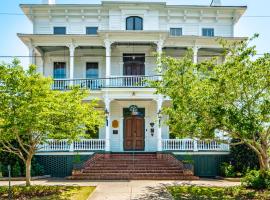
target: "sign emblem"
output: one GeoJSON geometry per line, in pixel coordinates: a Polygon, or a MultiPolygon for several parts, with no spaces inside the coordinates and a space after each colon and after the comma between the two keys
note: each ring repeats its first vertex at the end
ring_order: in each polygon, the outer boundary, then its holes
{"type": "Polygon", "coordinates": [[[131,113],[131,115],[138,115],[138,107],[135,105],[131,105],[129,108],[129,109],[131,113]]]}

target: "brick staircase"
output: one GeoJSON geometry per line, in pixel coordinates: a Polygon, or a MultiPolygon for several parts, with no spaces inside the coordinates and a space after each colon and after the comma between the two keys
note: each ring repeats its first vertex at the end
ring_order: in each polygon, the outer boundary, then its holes
{"type": "Polygon", "coordinates": [[[148,154],[96,154],[87,161],[83,165],[82,169],[78,170],[73,170],[72,175],[67,179],[78,180],[195,180],[199,177],[194,176],[192,171],[184,168],[182,162],[177,160],[173,155],[169,154],[162,154],[150,153],[148,154]]]}

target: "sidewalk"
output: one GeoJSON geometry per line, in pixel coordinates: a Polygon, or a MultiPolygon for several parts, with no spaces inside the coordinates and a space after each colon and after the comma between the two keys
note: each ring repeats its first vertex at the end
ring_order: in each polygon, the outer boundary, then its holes
{"type": "MultiPolygon", "coordinates": [[[[61,179],[46,179],[42,180],[36,180],[31,183],[38,185],[66,185],[89,186],[95,186],[97,187],[91,196],[90,200],[148,200],[146,199],[155,200],[171,200],[170,196],[167,192],[165,188],[166,185],[181,185],[186,184],[212,186],[235,186],[241,184],[238,182],[230,182],[222,180],[210,179],[202,179],[194,181],[140,181],[89,181],[85,180],[81,181],[76,181],[61,179]]],[[[13,181],[11,185],[17,185],[24,184],[24,181],[13,181]]],[[[4,185],[8,185],[8,181],[0,181],[0,186],[4,185]]]]}

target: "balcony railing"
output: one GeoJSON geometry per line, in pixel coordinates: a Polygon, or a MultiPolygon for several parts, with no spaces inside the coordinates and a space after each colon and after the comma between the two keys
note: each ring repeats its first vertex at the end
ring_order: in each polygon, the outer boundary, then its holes
{"type": "Polygon", "coordinates": [[[220,143],[216,141],[205,141],[201,140],[185,139],[163,139],[162,142],[162,146],[163,150],[168,151],[223,151],[228,152],[230,149],[229,144],[221,143],[220,143]]]}
{"type": "Polygon", "coordinates": [[[83,139],[79,141],[71,142],[70,142],[67,140],[57,140],[49,139],[51,140],[47,140],[47,142],[39,146],[38,151],[39,152],[62,152],[71,151],[69,152],[78,151],[101,151],[105,150],[105,140],[103,139],[83,139]]]}
{"type": "Polygon", "coordinates": [[[67,90],[71,88],[72,86],[76,86],[80,88],[85,89],[98,90],[102,88],[134,88],[138,87],[139,88],[150,87],[149,82],[150,81],[157,81],[162,77],[157,75],[155,76],[127,76],[115,77],[107,78],[87,79],[54,79],[52,87],[52,89],[57,90],[67,90]]]}

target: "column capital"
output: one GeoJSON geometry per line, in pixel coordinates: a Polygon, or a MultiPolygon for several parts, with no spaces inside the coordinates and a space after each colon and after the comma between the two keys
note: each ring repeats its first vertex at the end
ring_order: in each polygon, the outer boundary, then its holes
{"type": "Polygon", "coordinates": [[[79,46],[77,45],[72,43],[67,45],[66,46],[70,49],[68,50],[73,51],[79,46]]]}
{"type": "Polygon", "coordinates": [[[104,45],[106,49],[110,48],[112,43],[114,42],[108,39],[105,39],[104,41],[104,45]]]}
{"type": "Polygon", "coordinates": [[[157,49],[162,49],[162,48],[164,44],[164,40],[162,39],[158,39],[160,40],[153,42],[157,45],[157,49]]]}
{"type": "Polygon", "coordinates": [[[197,53],[198,51],[201,47],[199,46],[193,46],[192,49],[194,53],[197,53]]]}

